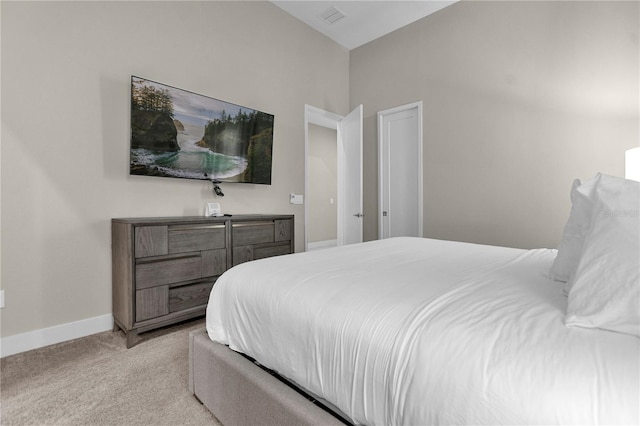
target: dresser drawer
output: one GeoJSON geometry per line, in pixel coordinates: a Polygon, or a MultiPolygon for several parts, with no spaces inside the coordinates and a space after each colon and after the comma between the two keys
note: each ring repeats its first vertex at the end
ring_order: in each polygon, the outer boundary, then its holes
{"type": "Polygon", "coordinates": [[[168,231],[168,253],[171,254],[210,250],[226,248],[226,228],[224,224],[209,225],[205,224],[203,225],[179,225],[169,226],[168,231]]]}
{"type": "Polygon", "coordinates": [[[232,238],[234,246],[240,246],[253,244],[270,243],[275,241],[275,225],[273,221],[263,221],[261,222],[245,222],[233,223],[232,228],[232,238]]]}
{"type": "Polygon", "coordinates": [[[164,255],[168,254],[167,240],[168,240],[168,226],[140,226],[135,228],[135,239],[134,252],[136,258],[164,255]]]}
{"type": "Polygon", "coordinates": [[[201,274],[202,278],[216,276],[221,274],[226,271],[227,267],[227,252],[226,248],[222,248],[224,249],[210,250],[201,252],[202,258],[202,265],[201,274]]]}
{"type": "Polygon", "coordinates": [[[135,271],[135,284],[137,289],[141,289],[202,278],[202,258],[199,252],[197,255],[158,260],[136,264],[135,271]]]}
{"type": "Polygon", "coordinates": [[[210,293],[215,281],[208,282],[176,287],[169,289],[169,312],[175,312],[190,308],[207,304],[210,293]]]}
{"type": "Polygon", "coordinates": [[[233,266],[249,261],[254,260],[254,247],[251,245],[247,245],[243,246],[233,246],[233,266]]]}
{"type": "Polygon", "coordinates": [[[254,248],[253,252],[253,256],[254,260],[275,256],[290,254],[291,252],[290,243],[281,244],[265,247],[258,247],[254,248]]]}
{"type": "Polygon", "coordinates": [[[141,321],[169,314],[169,305],[168,301],[169,297],[169,286],[163,286],[148,288],[136,291],[136,321],[141,321]]]}
{"type": "Polygon", "coordinates": [[[292,238],[292,220],[288,219],[284,220],[274,220],[275,234],[275,242],[290,241],[292,238]]]}
{"type": "Polygon", "coordinates": [[[284,243],[263,245],[252,246],[254,245],[235,246],[233,249],[233,266],[249,261],[280,255],[291,254],[291,247],[289,242],[284,243]]]}

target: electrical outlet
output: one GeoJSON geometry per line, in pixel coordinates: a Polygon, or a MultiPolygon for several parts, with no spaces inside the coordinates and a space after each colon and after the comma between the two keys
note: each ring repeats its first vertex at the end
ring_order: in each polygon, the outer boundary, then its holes
{"type": "Polygon", "coordinates": [[[4,308],[5,307],[4,294],[4,290],[0,290],[0,308],[4,308]]]}

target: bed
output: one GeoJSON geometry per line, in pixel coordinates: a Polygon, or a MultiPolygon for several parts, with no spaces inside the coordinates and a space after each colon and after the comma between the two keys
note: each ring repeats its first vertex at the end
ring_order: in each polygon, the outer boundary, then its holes
{"type": "Polygon", "coordinates": [[[572,193],[573,207],[558,251],[546,249],[525,250],[421,238],[395,238],[266,259],[239,265],[226,272],[213,288],[207,309],[206,332],[192,336],[190,388],[224,424],[320,424],[345,423],[375,425],[472,424],[639,424],[640,375],[638,230],[638,186],[622,179],[598,175],[591,182],[573,184],[572,193]],[[580,196],[591,202],[582,204],[576,201],[580,196]]]}

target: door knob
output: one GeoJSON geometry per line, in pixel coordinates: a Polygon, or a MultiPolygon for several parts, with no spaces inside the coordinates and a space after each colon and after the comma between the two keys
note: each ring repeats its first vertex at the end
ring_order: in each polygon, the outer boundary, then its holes
{"type": "Polygon", "coordinates": [[[364,216],[364,215],[360,213],[357,213],[352,216],[357,217],[359,218],[364,216]]]}

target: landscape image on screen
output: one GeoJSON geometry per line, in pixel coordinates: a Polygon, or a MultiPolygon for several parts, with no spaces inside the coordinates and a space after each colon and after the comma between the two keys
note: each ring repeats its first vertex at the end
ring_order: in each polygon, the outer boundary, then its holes
{"type": "Polygon", "coordinates": [[[269,114],[137,77],[131,76],[131,137],[130,174],[208,180],[224,182],[240,182],[262,184],[271,184],[272,153],[274,116],[269,114]]]}

